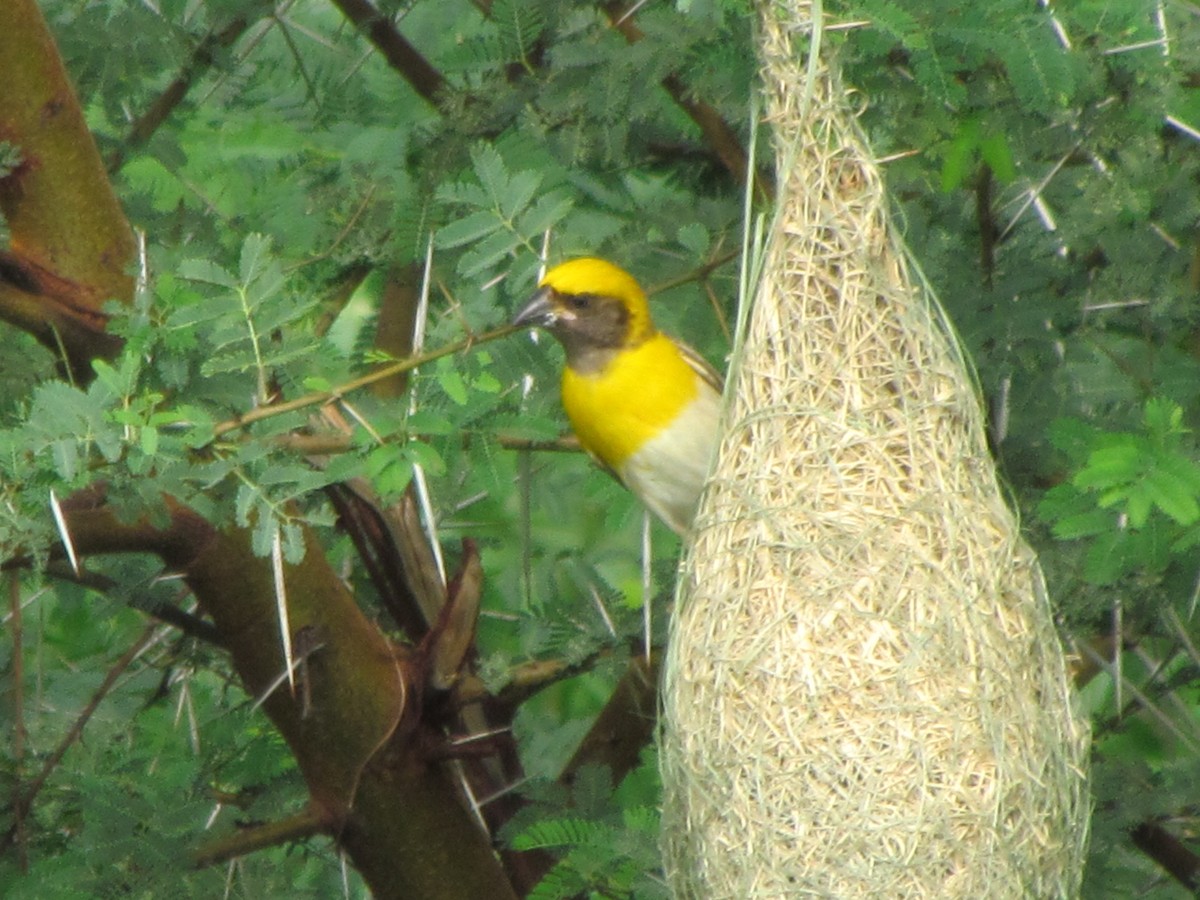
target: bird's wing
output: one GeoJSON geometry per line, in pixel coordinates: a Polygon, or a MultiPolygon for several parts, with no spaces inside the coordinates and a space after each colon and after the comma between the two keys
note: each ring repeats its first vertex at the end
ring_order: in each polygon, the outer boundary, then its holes
{"type": "Polygon", "coordinates": [[[697,374],[719,394],[723,393],[724,383],[722,376],[705,358],[687,344],[672,338],[673,342],[677,345],[685,361],[697,374]]]}

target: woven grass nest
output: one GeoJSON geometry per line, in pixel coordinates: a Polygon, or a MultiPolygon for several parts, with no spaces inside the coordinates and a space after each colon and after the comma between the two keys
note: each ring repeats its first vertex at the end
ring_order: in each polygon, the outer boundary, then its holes
{"type": "Polygon", "coordinates": [[[662,745],[665,860],[674,895],[694,898],[859,897],[1071,897],[1078,891],[1088,820],[1085,773],[1086,729],[1074,713],[1064,658],[1036,560],[1021,538],[996,479],[970,374],[935,303],[913,280],[887,217],[884,190],[835,73],[822,58],[807,71],[790,38],[813,33],[808,3],[761,5],[764,87],[777,150],[778,212],[740,359],[732,375],[727,427],[684,568],[666,664],[662,745]]]}

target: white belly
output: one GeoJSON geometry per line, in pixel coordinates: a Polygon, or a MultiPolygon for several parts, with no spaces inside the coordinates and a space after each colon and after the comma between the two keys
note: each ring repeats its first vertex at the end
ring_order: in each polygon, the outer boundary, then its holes
{"type": "Polygon", "coordinates": [[[720,396],[706,385],[700,395],[670,427],[644,444],[627,460],[618,474],[633,493],[655,514],[677,533],[683,534],[690,528],[719,436],[720,396]]]}

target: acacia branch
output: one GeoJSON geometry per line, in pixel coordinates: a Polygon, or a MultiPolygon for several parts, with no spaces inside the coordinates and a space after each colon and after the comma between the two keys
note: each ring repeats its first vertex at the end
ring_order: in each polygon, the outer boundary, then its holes
{"type": "MultiPolygon", "coordinates": [[[[21,794],[15,804],[15,819],[19,824],[28,813],[34,800],[69,749],[81,736],[87,724],[118,679],[141,654],[153,643],[160,638],[164,630],[157,622],[146,627],[138,637],[107,672],[101,684],[94,692],[71,726],[45,761],[39,773],[21,794]]],[[[13,825],[6,834],[2,846],[8,847],[14,838],[17,826],[13,825]]]]}
{"type": "MultiPolygon", "coordinates": [[[[429,362],[505,337],[520,329],[505,325],[478,335],[472,335],[431,350],[418,353],[385,365],[372,372],[325,391],[316,391],[287,401],[255,408],[234,419],[227,420],[214,426],[213,437],[217,438],[261,420],[306,408],[329,404],[358,389],[387,381],[429,362]]],[[[736,251],[721,255],[699,267],[676,278],[653,287],[648,293],[652,294],[707,277],[714,271],[737,256],[736,251]]],[[[500,443],[513,449],[576,450],[570,442],[527,442],[518,438],[502,438],[500,443]]]]}
{"type": "Polygon", "coordinates": [[[657,721],[658,688],[661,654],[653,652],[649,661],[642,652],[632,656],[621,679],[585,737],[560,774],[559,781],[568,785],[584,765],[600,764],[609,768],[614,786],[636,766],[642,749],[652,741],[657,721]]]}
{"type": "Polygon", "coordinates": [[[197,868],[218,864],[264,849],[312,837],[329,831],[332,823],[315,810],[308,808],[299,813],[277,821],[239,830],[232,834],[205,844],[193,854],[192,863],[197,868]]]}
{"type": "Polygon", "coordinates": [[[110,153],[106,167],[110,175],[118,172],[125,162],[129,152],[145,144],[184,99],[196,81],[212,67],[221,51],[230,48],[262,14],[269,10],[271,4],[256,0],[248,11],[237,16],[220,30],[210,30],[196,46],[175,77],[142,114],[131,125],[122,143],[110,153]]]}
{"type": "Polygon", "coordinates": [[[1161,867],[1179,883],[1190,891],[1195,892],[1200,888],[1200,858],[1173,835],[1156,822],[1143,822],[1131,830],[1130,835],[1135,846],[1161,867]]]}
{"type": "MultiPolygon", "coordinates": [[[[700,129],[705,139],[737,184],[745,185],[749,164],[748,156],[733,128],[715,108],[706,102],[691,95],[686,85],[677,73],[671,72],[662,79],[661,84],[676,103],[700,129]]],[[[609,0],[601,5],[612,25],[631,45],[645,37],[622,0],[609,0]]],[[[773,191],[769,176],[761,174],[754,180],[763,199],[769,199],[773,191]]]]}
{"type": "Polygon", "coordinates": [[[470,336],[426,352],[415,354],[405,359],[385,365],[371,373],[346,382],[330,390],[313,392],[288,401],[256,408],[236,418],[214,425],[213,438],[218,438],[228,433],[245,427],[256,422],[294,411],[335,402],[347,394],[364,387],[393,377],[440,358],[451,355],[511,334],[517,329],[506,325],[477,336],[470,336]]]}
{"type": "Polygon", "coordinates": [[[218,530],[191,510],[169,501],[165,524],[119,522],[96,491],[63,504],[72,541],[81,555],[103,552],[154,552],[180,572],[225,640],[243,686],[250,695],[263,697],[262,707],[289,746],[308,787],[313,812],[332,825],[337,840],[377,896],[454,900],[515,897],[488,841],[464,806],[451,772],[430,761],[427,750],[444,739],[443,723],[426,707],[420,657],[396,647],[365,616],[309,532],[305,532],[306,552],[297,564],[284,564],[284,582],[293,636],[314,635],[320,644],[306,659],[303,696],[273,689],[285,669],[276,614],[276,582],[271,560],[255,556],[248,530],[218,530]]]}
{"type": "Polygon", "coordinates": [[[334,5],[367,37],[393,69],[398,72],[423,99],[436,108],[439,102],[439,95],[446,89],[446,81],[439,71],[400,33],[392,21],[367,0],[333,0],[334,5]]]}
{"type": "MultiPolygon", "coordinates": [[[[353,436],[337,431],[322,431],[310,434],[291,432],[270,437],[271,444],[280,449],[306,455],[331,455],[349,452],[355,448],[353,436]]],[[[534,439],[502,432],[488,435],[500,447],[507,450],[552,453],[582,453],[582,448],[575,436],[569,433],[553,439],[534,439]]],[[[468,441],[476,432],[464,431],[464,436],[468,441]]],[[[413,434],[412,439],[425,440],[425,435],[413,434]]]]}
{"type": "Polygon", "coordinates": [[[740,257],[740,249],[719,254],[707,262],[690,271],[685,272],[668,280],[653,285],[646,289],[647,297],[693,282],[705,282],[713,272],[727,263],[740,257]]]}
{"type": "Polygon", "coordinates": [[[105,332],[104,303],[114,298],[127,303],[133,296],[133,280],[125,271],[134,254],[134,237],[114,194],[78,101],[36,0],[3,0],[0,9],[0,139],[16,145],[23,161],[0,181],[0,209],[12,237],[0,263],[0,317],[30,333],[53,352],[62,355],[76,381],[90,380],[92,358],[114,356],[122,342],[105,332]]]}
{"type": "Polygon", "coordinates": [[[464,705],[489,700],[493,706],[504,709],[514,710],[531,697],[550,686],[592,670],[599,661],[612,657],[611,648],[602,648],[573,663],[560,659],[537,660],[521,664],[510,670],[505,684],[494,695],[480,677],[471,675],[461,678],[455,687],[454,699],[457,704],[464,705]]]}
{"type": "Polygon", "coordinates": [[[22,793],[22,768],[24,760],[26,732],[24,716],[24,694],[23,637],[20,580],[15,572],[8,575],[10,600],[10,630],[12,637],[12,700],[14,721],[12,755],[14,772],[12,802],[14,818],[13,833],[17,845],[18,869],[23,874],[28,872],[28,850],[25,829],[25,803],[22,793]]]}

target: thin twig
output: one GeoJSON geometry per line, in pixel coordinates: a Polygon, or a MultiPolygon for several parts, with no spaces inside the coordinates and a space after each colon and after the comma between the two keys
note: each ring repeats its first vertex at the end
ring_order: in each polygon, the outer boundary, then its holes
{"type": "Polygon", "coordinates": [[[288,401],[255,408],[236,418],[219,423],[213,428],[214,439],[262,420],[309,407],[324,405],[341,399],[343,395],[410,370],[429,362],[454,354],[508,335],[518,329],[506,325],[480,335],[467,337],[427,352],[417,354],[384,366],[371,373],[349,381],[330,390],[313,392],[288,401]]]}
{"type": "Polygon", "coordinates": [[[308,98],[320,112],[321,106],[316,87],[304,63],[302,54],[294,41],[285,18],[280,12],[275,12],[272,16],[291,54],[303,81],[304,81],[308,98]]]}
{"type": "Polygon", "coordinates": [[[376,192],[376,184],[369,185],[357,207],[326,249],[319,252],[315,255],[285,267],[285,272],[290,272],[332,257],[335,252],[348,236],[370,205],[376,192]]]}
{"type": "Polygon", "coordinates": [[[12,790],[14,818],[14,835],[17,847],[18,869],[23,874],[28,873],[28,852],[25,828],[25,807],[22,801],[22,783],[21,779],[24,756],[26,736],[24,709],[23,635],[19,576],[14,572],[9,572],[10,616],[10,630],[12,637],[12,698],[14,725],[13,738],[13,786],[12,790]]]}
{"type": "MultiPolygon", "coordinates": [[[[167,629],[157,623],[149,624],[128,649],[114,664],[52,753],[46,759],[41,770],[18,799],[15,805],[17,816],[27,815],[35,798],[59,764],[69,748],[78,740],[90,719],[121,676],[131,664],[166,633],[167,629]]],[[[5,849],[13,843],[15,829],[13,825],[0,842],[0,850],[5,849]]]]}
{"type": "Polygon", "coordinates": [[[197,45],[171,82],[155,99],[140,117],[134,121],[121,144],[111,153],[107,163],[107,171],[113,175],[123,166],[129,152],[145,144],[180,104],[194,85],[215,63],[221,51],[230,48],[267,9],[269,4],[263,0],[258,0],[246,12],[230,21],[223,29],[210,31],[197,45]]]}
{"type": "Polygon", "coordinates": [[[1085,643],[1078,646],[1084,654],[1116,681],[1121,678],[1127,691],[1136,702],[1180,741],[1188,751],[1194,753],[1200,750],[1200,745],[1190,736],[1184,733],[1172,719],[1140,689],[1124,679],[1116,666],[1104,659],[1085,643]]]}
{"type": "Polygon", "coordinates": [[[686,272],[660,283],[651,286],[645,291],[648,297],[674,288],[689,283],[707,280],[711,273],[733,259],[740,257],[740,249],[725,252],[691,271],[686,272]]]}

